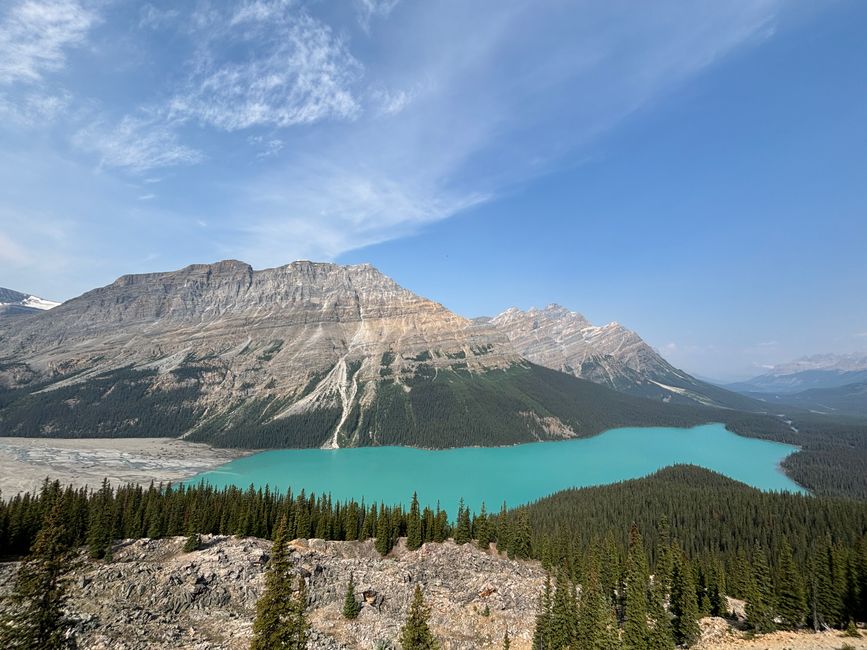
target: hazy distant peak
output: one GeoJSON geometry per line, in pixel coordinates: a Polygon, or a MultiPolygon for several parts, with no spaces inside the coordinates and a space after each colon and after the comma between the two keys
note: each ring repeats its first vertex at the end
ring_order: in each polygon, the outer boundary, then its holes
{"type": "Polygon", "coordinates": [[[59,302],[49,300],[33,295],[5,288],[0,288],[0,316],[16,315],[34,313],[51,309],[59,305],[59,302]]]}
{"type": "Polygon", "coordinates": [[[826,353],[802,357],[791,362],[775,365],[764,374],[773,375],[785,375],[812,370],[826,370],[847,372],[854,371],[867,370],[867,355],[851,354],[840,354],[826,353]]]}

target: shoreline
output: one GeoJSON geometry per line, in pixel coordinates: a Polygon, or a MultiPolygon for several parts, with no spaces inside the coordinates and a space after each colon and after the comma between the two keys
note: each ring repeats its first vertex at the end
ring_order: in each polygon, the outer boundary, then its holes
{"type": "Polygon", "coordinates": [[[151,482],[178,482],[215,468],[235,459],[256,453],[260,450],[218,448],[202,443],[193,443],[173,438],[48,438],[0,437],[0,498],[5,500],[25,492],[38,492],[44,479],[57,480],[62,484],[97,489],[105,477],[115,486],[128,483],[147,485],[151,482]]]}

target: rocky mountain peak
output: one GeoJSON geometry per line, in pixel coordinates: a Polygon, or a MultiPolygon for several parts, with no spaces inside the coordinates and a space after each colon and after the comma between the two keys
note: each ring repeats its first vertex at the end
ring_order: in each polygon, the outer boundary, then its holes
{"type": "Polygon", "coordinates": [[[111,373],[129,373],[167,391],[194,390],[193,412],[219,416],[219,428],[233,426],[225,410],[258,403],[275,405],[265,417],[261,407],[255,417],[281,425],[281,419],[293,417],[299,430],[313,429],[301,421],[314,412],[334,420],[318,428],[333,428],[332,446],[338,444],[337,432],[349,439],[360,426],[370,436],[371,423],[359,421],[359,414],[376,402],[383,384],[396,395],[407,394],[417,378],[434,379],[442,369],[471,374],[507,368],[521,361],[505,337],[490,325],[478,325],[404,288],[369,264],[347,266],[305,261],[259,270],[234,259],[210,264],[195,264],[176,271],[123,276],[113,283],[73,299],[49,313],[20,321],[15,329],[0,327],[0,360],[11,362],[0,373],[0,385],[50,381],[59,386],[97,380],[111,373]]]}

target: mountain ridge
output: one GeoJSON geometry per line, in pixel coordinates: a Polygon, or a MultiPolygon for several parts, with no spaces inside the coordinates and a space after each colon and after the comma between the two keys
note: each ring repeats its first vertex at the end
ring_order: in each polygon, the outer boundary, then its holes
{"type": "MultiPolygon", "coordinates": [[[[254,447],[331,447],[390,444],[436,447],[504,444],[590,435],[614,426],[651,424],[683,426],[718,419],[715,413],[680,408],[703,403],[692,399],[643,399],[649,395],[632,395],[538,364],[518,351],[501,324],[468,319],[406,289],[370,265],[342,266],[303,260],[261,271],[235,259],[195,265],[174,271],[123,276],[46,312],[17,320],[14,326],[0,326],[0,433],[5,435],[83,437],[100,436],[173,436],[225,446],[254,447]]],[[[638,348],[638,358],[675,371],[635,334],[619,326],[595,328],[581,319],[592,340],[638,348]]],[[[604,360],[612,368],[615,360],[609,353],[604,360]]]]}
{"type": "Polygon", "coordinates": [[[729,384],[725,387],[742,393],[783,393],[792,394],[814,389],[830,389],[867,381],[867,355],[851,354],[818,354],[800,358],[788,363],[778,364],[767,369],[765,373],[744,381],[729,384]]]}
{"type": "Polygon", "coordinates": [[[507,336],[518,353],[534,363],[598,383],[628,394],[670,402],[749,410],[760,410],[760,405],[751,399],[701,381],[674,367],[636,333],[615,321],[601,326],[594,325],[581,314],[556,304],[540,309],[534,307],[524,311],[513,306],[487,321],[507,336]]]}

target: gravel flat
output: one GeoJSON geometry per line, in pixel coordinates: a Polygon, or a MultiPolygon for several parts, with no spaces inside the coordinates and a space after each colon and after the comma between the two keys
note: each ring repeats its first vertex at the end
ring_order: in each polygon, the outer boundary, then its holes
{"type": "Polygon", "coordinates": [[[165,438],[87,439],[57,439],[0,437],[0,490],[3,498],[8,498],[20,492],[37,490],[46,476],[58,480],[63,484],[97,487],[106,477],[115,485],[131,482],[144,484],[182,480],[221,465],[233,459],[252,452],[244,450],[214,448],[207,445],[165,438]]]}

